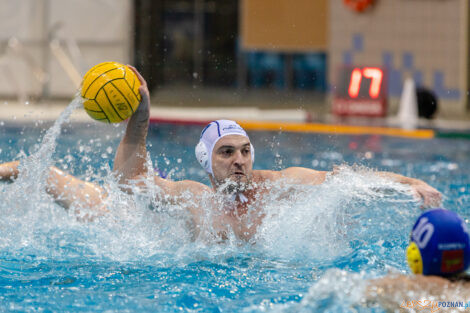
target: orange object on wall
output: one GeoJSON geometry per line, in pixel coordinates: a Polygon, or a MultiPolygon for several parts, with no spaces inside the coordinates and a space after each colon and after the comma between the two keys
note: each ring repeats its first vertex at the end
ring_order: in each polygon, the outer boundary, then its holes
{"type": "Polygon", "coordinates": [[[343,0],[345,5],[357,12],[362,12],[364,11],[374,3],[374,0],[343,0]]]}

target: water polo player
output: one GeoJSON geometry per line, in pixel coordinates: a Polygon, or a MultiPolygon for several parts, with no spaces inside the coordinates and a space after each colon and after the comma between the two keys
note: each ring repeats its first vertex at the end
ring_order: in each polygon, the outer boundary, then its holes
{"type": "MultiPolygon", "coordinates": [[[[132,189],[125,187],[136,183],[145,186],[144,181],[150,180],[162,190],[154,195],[158,200],[173,201],[188,208],[193,218],[196,230],[205,223],[204,214],[207,204],[202,198],[207,199],[207,195],[213,195],[213,210],[221,210],[220,214],[214,215],[212,223],[217,233],[223,237],[230,229],[238,238],[245,239],[251,238],[262,221],[263,197],[269,190],[265,187],[267,182],[271,183],[284,181],[293,184],[315,185],[323,183],[328,172],[299,167],[292,167],[280,171],[266,170],[253,170],[254,149],[244,129],[234,121],[226,120],[213,121],[202,130],[199,142],[196,147],[196,157],[209,176],[212,188],[199,182],[189,180],[175,181],[163,179],[147,169],[147,157],[146,143],[149,121],[150,98],[146,82],[136,70],[142,85],[139,89],[143,100],[128,122],[125,133],[116,152],[114,163],[114,171],[118,175],[123,190],[132,193],[132,189]],[[193,195],[188,198],[187,193],[193,195]],[[152,177],[147,176],[152,173],[152,177]]],[[[85,206],[98,207],[102,213],[105,194],[101,188],[81,181],[74,177],[53,167],[48,181],[51,186],[48,191],[66,208],[81,199],[85,199],[85,206]]],[[[439,205],[441,198],[441,194],[423,181],[388,172],[381,172],[377,174],[403,184],[409,185],[414,192],[421,197],[425,205],[439,205]]],[[[18,174],[17,162],[0,165],[0,175],[4,180],[18,174]]]]}
{"type": "Polygon", "coordinates": [[[391,275],[371,281],[367,291],[369,300],[379,301],[383,306],[396,310],[404,299],[408,301],[433,298],[438,300],[457,301],[465,300],[470,293],[470,277],[466,272],[470,264],[470,242],[467,227],[463,219],[457,213],[443,209],[433,209],[420,215],[412,228],[409,245],[406,251],[406,257],[409,268],[414,275],[391,275]],[[412,300],[409,295],[415,295],[412,300]]]}
{"type": "Polygon", "coordinates": [[[470,249],[469,234],[465,222],[454,212],[442,209],[435,209],[424,213],[419,217],[415,224],[411,233],[410,243],[406,251],[408,264],[411,270],[414,274],[433,275],[451,278],[454,278],[465,272],[470,263],[470,249]]]}

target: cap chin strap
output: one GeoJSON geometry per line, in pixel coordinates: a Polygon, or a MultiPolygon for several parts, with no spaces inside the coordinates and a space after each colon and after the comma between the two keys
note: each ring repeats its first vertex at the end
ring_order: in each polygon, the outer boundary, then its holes
{"type": "MultiPolygon", "coordinates": [[[[203,167],[206,172],[213,175],[212,166],[210,158],[211,153],[210,155],[208,152],[206,146],[202,141],[198,141],[200,142],[196,145],[195,150],[196,157],[201,166],[203,167]]],[[[252,165],[254,162],[255,154],[253,145],[250,142],[250,154],[251,152],[252,165]]]]}
{"type": "Polygon", "coordinates": [[[237,199],[238,197],[238,199],[241,203],[245,203],[249,201],[247,197],[241,192],[238,192],[231,195],[231,201],[235,202],[237,199]]]}

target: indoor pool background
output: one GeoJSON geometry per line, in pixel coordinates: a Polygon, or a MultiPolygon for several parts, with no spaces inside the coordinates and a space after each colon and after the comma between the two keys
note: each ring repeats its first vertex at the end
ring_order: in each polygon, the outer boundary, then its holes
{"type": "MultiPolygon", "coordinates": [[[[48,133],[51,124],[40,123],[24,125],[2,122],[0,126],[0,162],[24,159],[23,175],[13,184],[0,184],[0,311],[155,312],[351,312],[382,312],[380,306],[365,303],[363,291],[368,280],[392,272],[407,272],[404,254],[412,224],[420,212],[420,205],[403,186],[374,177],[373,169],[395,172],[425,180],[444,194],[443,206],[456,211],[469,221],[470,147],[468,140],[448,139],[419,140],[370,135],[355,136],[268,132],[249,133],[256,150],[255,169],[280,169],[291,166],[302,166],[329,171],[336,165],[342,165],[341,170],[320,186],[306,187],[286,201],[273,201],[267,204],[267,218],[256,236],[256,245],[233,240],[223,243],[191,242],[184,226],[185,210],[177,206],[151,211],[144,199],[134,199],[143,204],[133,208],[124,204],[129,197],[117,191],[110,173],[114,154],[123,131],[123,125],[57,123],[48,133]],[[44,191],[45,167],[54,165],[81,178],[110,186],[112,212],[92,222],[79,222],[73,214],[56,205],[44,191]]],[[[154,166],[174,179],[188,178],[208,183],[206,176],[194,158],[194,146],[198,139],[201,126],[151,125],[148,141],[150,156],[154,166]]]]}

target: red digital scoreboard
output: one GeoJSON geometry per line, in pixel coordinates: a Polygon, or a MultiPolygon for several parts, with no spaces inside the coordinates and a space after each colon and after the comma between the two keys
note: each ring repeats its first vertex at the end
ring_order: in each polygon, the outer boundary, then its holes
{"type": "Polygon", "coordinates": [[[384,69],[379,67],[367,67],[352,66],[350,67],[341,67],[339,71],[338,81],[334,89],[334,94],[332,108],[334,114],[342,116],[361,116],[382,117],[386,115],[387,111],[387,93],[386,74],[384,69]]]}

